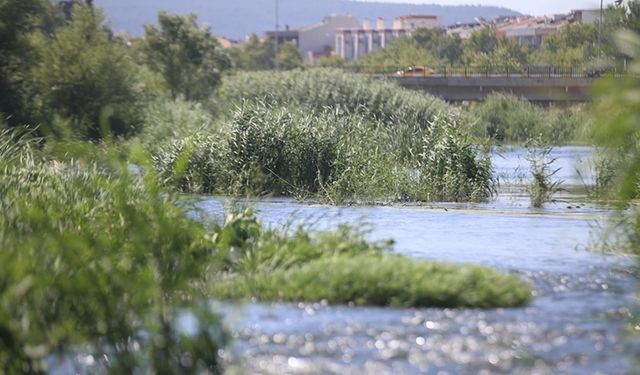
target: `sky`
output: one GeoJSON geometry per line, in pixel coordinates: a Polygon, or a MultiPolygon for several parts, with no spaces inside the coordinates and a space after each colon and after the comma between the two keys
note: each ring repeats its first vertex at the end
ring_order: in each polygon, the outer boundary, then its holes
{"type": "MultiPolygon", "coordinates": [[[[600,4],[600,0],[506,0],[383,0],[386,2],[409,3],[417,3],[449,5],[463,5],[467,4],[476,5],[494,5],[507,7],[525,14],[538,15],[549,15],[554,14],[567,13],[571,10],[576,9],[592,9],[599,8],[600,4]]],[[[604,7],[608,4],[612,4],[614,0],[604,0],[604,7]]]]}

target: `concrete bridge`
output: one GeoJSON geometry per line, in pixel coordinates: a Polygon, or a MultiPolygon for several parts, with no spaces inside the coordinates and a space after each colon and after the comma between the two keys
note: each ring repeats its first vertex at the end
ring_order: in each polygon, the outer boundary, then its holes
{"type": "Polygon", "coordinates": [[[577,77],[555,76],[551,74],[546,76],[514,75],[439,75],[412,77],[403,77],[391,75],[386,78],[397,83],[403,87],[422,90],[448,101],[482,101],[489,95],[493,93],[507,93],[536,102],[583,102],[588,101],[591,88],[597,78],[583,76],[577,77]]]}

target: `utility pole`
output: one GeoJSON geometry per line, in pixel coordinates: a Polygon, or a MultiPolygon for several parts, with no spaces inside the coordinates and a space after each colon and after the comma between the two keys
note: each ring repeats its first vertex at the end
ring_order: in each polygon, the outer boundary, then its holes
{"type": "Polygon", "coordinates": [[[600,0],[600,18],[598,26],[598,57],[599,59],[602,55],[601,44],[602,33],[603,13],[603,0],[600,0]]]}
{"type": "Polygon", "coordinates": [[[275,0],[275,54],[275,60],[274,58],[275,66],[275,70],[279,70],[279,64],[280,66],[279,57],[279,4],[279,0],[275,0]]]}

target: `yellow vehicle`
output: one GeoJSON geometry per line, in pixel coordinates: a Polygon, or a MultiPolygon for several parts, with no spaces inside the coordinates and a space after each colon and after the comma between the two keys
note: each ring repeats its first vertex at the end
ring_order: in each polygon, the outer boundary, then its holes
{"type": "Polygon", "coordinates": [[[436,72],[432,69],[427,67],[421,66],[411,66],[397,72],[395,75],[401,77],[429,77],[431,76],[436,72]]]}

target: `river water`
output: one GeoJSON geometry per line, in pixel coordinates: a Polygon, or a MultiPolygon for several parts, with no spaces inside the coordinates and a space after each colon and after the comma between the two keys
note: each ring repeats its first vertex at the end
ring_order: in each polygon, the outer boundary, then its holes
{"type": "MultiPolygon", "coordinates": [[[[408,309],[334,306],[306,303],[295,304],[267,303],[217,304],[235,338],[232,347],[224,353],[231,372],[275,374],[471,374],[486,373],[559,374],[615,374],[640,373],[635,357],[640,357],[640,347],[629,318],[634,309],[636,281],[635,259],[605,253],[594,248],[600,229],[612,222],[610,207],[585,202],[584,196],[574,192],[561,194],[543,209],[530,208],[528,196],[512,186],[527,182],[527,164],[524,150],[512,149],[493,155],[494,167],[502,182],[503,190],[494,201],[480,204],[442,204],[372,207],[342,207],[302,204],[286,199],[264,199],[250,202],[263,224],[271,226],[314,221],[316,229],[327,229],[342,223],[367,224],[370,240],[394,239],[396,251],[411,257],[487,265],[519,276],[533,286],[535,296],[528,307],[513,309],[408,309]]],[[[594,179],[589,169],[590,148],[563,147],[555,149],[551,156],[557,158],[555,165],[562,168],[556,175],[568,185],[578,186],[594,179]],[[581,177],[574,172],[577,166],[581,171],[581,177]]],[[[203,198],[198,205],[205,215],[219,219],[223,216],[225,201],[218,198],[203,198]]]]}

